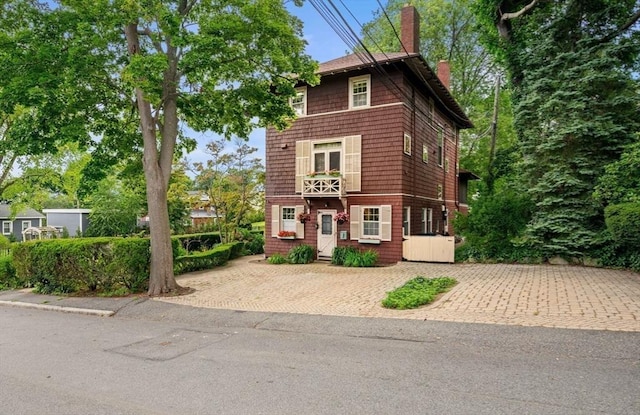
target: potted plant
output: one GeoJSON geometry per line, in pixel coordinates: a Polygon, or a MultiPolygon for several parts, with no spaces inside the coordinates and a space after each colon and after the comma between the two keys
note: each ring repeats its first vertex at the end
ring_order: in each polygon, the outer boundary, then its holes
{"type": "Polygon", "coordinates": [[[310,221],[311,217],[309,213],[301,212],[298,216],[298,218],[299,222],[303,224],[307,222],[308,221],[310,221]]]}
{"type": "Polygon", "coordinates": [[[349,214],[345,211],[340,211],[342,212],[337,212],[335,216],[334,215],[334,219],[339,225],[344,223],[348,221],[349,219],[349,214]]]}
{"type": "Polygon", "coordinates": [[[340,171],[333,169],[328,171],[327,170],[326,174],[333,177],[339,177],[340,175],[340,171]]]}

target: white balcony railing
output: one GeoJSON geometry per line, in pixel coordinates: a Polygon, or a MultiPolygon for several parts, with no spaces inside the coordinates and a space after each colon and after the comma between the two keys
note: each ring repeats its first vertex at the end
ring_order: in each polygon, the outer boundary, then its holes
{"type": "Polygon", "coordinates": [[[341,197],[345,196],[345,191],[344,178],[339,176],[321,175],[317,175],[313,176],[305,176],[303,180],[303,186],[302,197],[341,197]]]}

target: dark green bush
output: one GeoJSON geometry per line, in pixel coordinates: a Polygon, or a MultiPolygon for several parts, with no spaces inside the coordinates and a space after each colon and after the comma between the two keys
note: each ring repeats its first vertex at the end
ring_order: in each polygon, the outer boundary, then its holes
{"type": "Polygon", "coordinates": [[[6,290],[20,288],[23,286],[21,280],[17,278],[15,269],[13,265],[12,255],[4,255],[0,257],[0,290],[6,290]]]}
{"type": "Polygon", "coordinates": [[[221,238],[219,232],[211,232],[209,233],[189,234],[172,236],[173,238],[180,242],[182,248],[189,252],[209,250],[221,243],[221,238]]]}
{"type": "Polygon", "coordinates": [[[636,247],[640,246],[640,203],[624,203],[622,204],[612,205],[605,207],[605,222],[608,230],[616,244],[620,246],[636,247]]]}
{"type": "Polygon", "coordinates": [[[240,228],[239,231],[241,238],[240,240],[243,241],[246,253],[251,255],[260,254],[264,253],[264,236],[263,231],[254,231],[240,228]]]}
{"type": "Polygon", "coordinates": [[[357,248],[350,246],[338,246],[333,249],[331,263],[335,265],[343,265],[346,257],[349,252],[358,252],[357,248]]]}
{"type": "Polygon", "coordinates": [[[174,259],[174,272],[176,275],[184,273],[208,269],[210,269],[225,263],[236,253],[241,252],[243,245],[241,242],[231,242],[233,243],[223,244],[216,247],[211,250],[200,252],[196,252],[191,254],[178,257],[174,259]]]}
{"type": "Polygon", "coordinates": [[[101,293],[122,292],[122,288],[131,291],[141,291],[146,289],[149,272],[149,240],[141,238],[73,238],[24,242],[13,246],[13,261],[18,279],[26,286],[34,287],[36,292],[45,293],[67,293],[81,291],[91,291],[101,293]]]}
{"type": "Polygon", "coordinates": [[[406,283],[402,286],[388,293],[387,297],[382,301],[382,305],[387,308],[402,309],[412,309],[432,302],[438,294],[447,291],[457,283],[455,279],[447,277],[429,279],[422,277],[416,277],[406,283]]]}
{"type": "Polygon", "coordinates": [[[365,251],[360,251],[356,250],[347,252],[344,261],[343,265],[346,267],[373,267],[376,263],[378,259],[378,253],[375,251],[370,249],[365,251]]]}
{"type": "Polygon", "coordinates": [[[291,249],[288,254],[288,262],[295,264],[305,264],[310,263],[314,261],[315,253],[315,249],[310,246],[305,244],[301,244],[291,249]]]}

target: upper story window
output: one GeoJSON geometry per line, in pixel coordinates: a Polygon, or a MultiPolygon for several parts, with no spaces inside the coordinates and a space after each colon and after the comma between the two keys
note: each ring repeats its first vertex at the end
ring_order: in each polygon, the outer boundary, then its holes
{"type": "Polygon", "coordinates": [[[341,164],[342,142],[325,142],[323,143],[313,143],[313,155],[314,171],[319,173],[333,171],[341,171],[341,164]]]}
{"type": "Polygon", "coordinates": [[[290,104],[294,112],[298,116],[303,116],[307,114],[307,87],[302,87],[300,88],[296,88],[296,95],[290,99],[290,104]]]}
{"type": "Polygon", "coordinates": [[[349,79],[349,107],[350,109],[370,106],[370,99],[371,79],[369,74],[364,76],[356,77],[349,79]]]}
{"type": "Polygon", "coordinates": [[[404,141],[403,150],[405,154],[410,155],[411,155],[411,136],[405,133],[404,136],[404,141]]]}
{"type": "Polygon", "coordinates": [[[438,165],[442,167],[444,162],[444,133],[443,129],[440,125],[438,128],[437,143],[437,155],[438,165]]]}

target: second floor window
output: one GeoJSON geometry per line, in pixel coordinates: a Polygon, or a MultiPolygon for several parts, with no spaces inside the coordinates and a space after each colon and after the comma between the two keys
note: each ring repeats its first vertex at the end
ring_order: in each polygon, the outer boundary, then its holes
{"type": "Polygon", "coordinates": [[[327,143],[317,143],[313,145],[313,153],[314,171],[318,173],[333,171],[339,172],[341,168],[341,158],[342,142],[329,142],[327,143]]]}
{"type": "Polygon", "coordinates": [[[302,116],[306,115],[306,104],[307,98],[306,100],[307,94],[306,87],[301,88],[296,88],[296,95],[290,99],[290,104],[294,112],[298,116],[302,116]]]}
{"type": "Polygon", "coordinates": [[[350,78],[349,83],[349,108],[369,107],[370,103],[370,75],[366,75],[360,77],[350,78]]]}
{"type": "Polygon", "coordinates": [[[444,132],[442,128],[443,127],[438,127],[437,148],[437,155],[438,165],[442,167],[443,166],[444,158],[444,132]]]}

